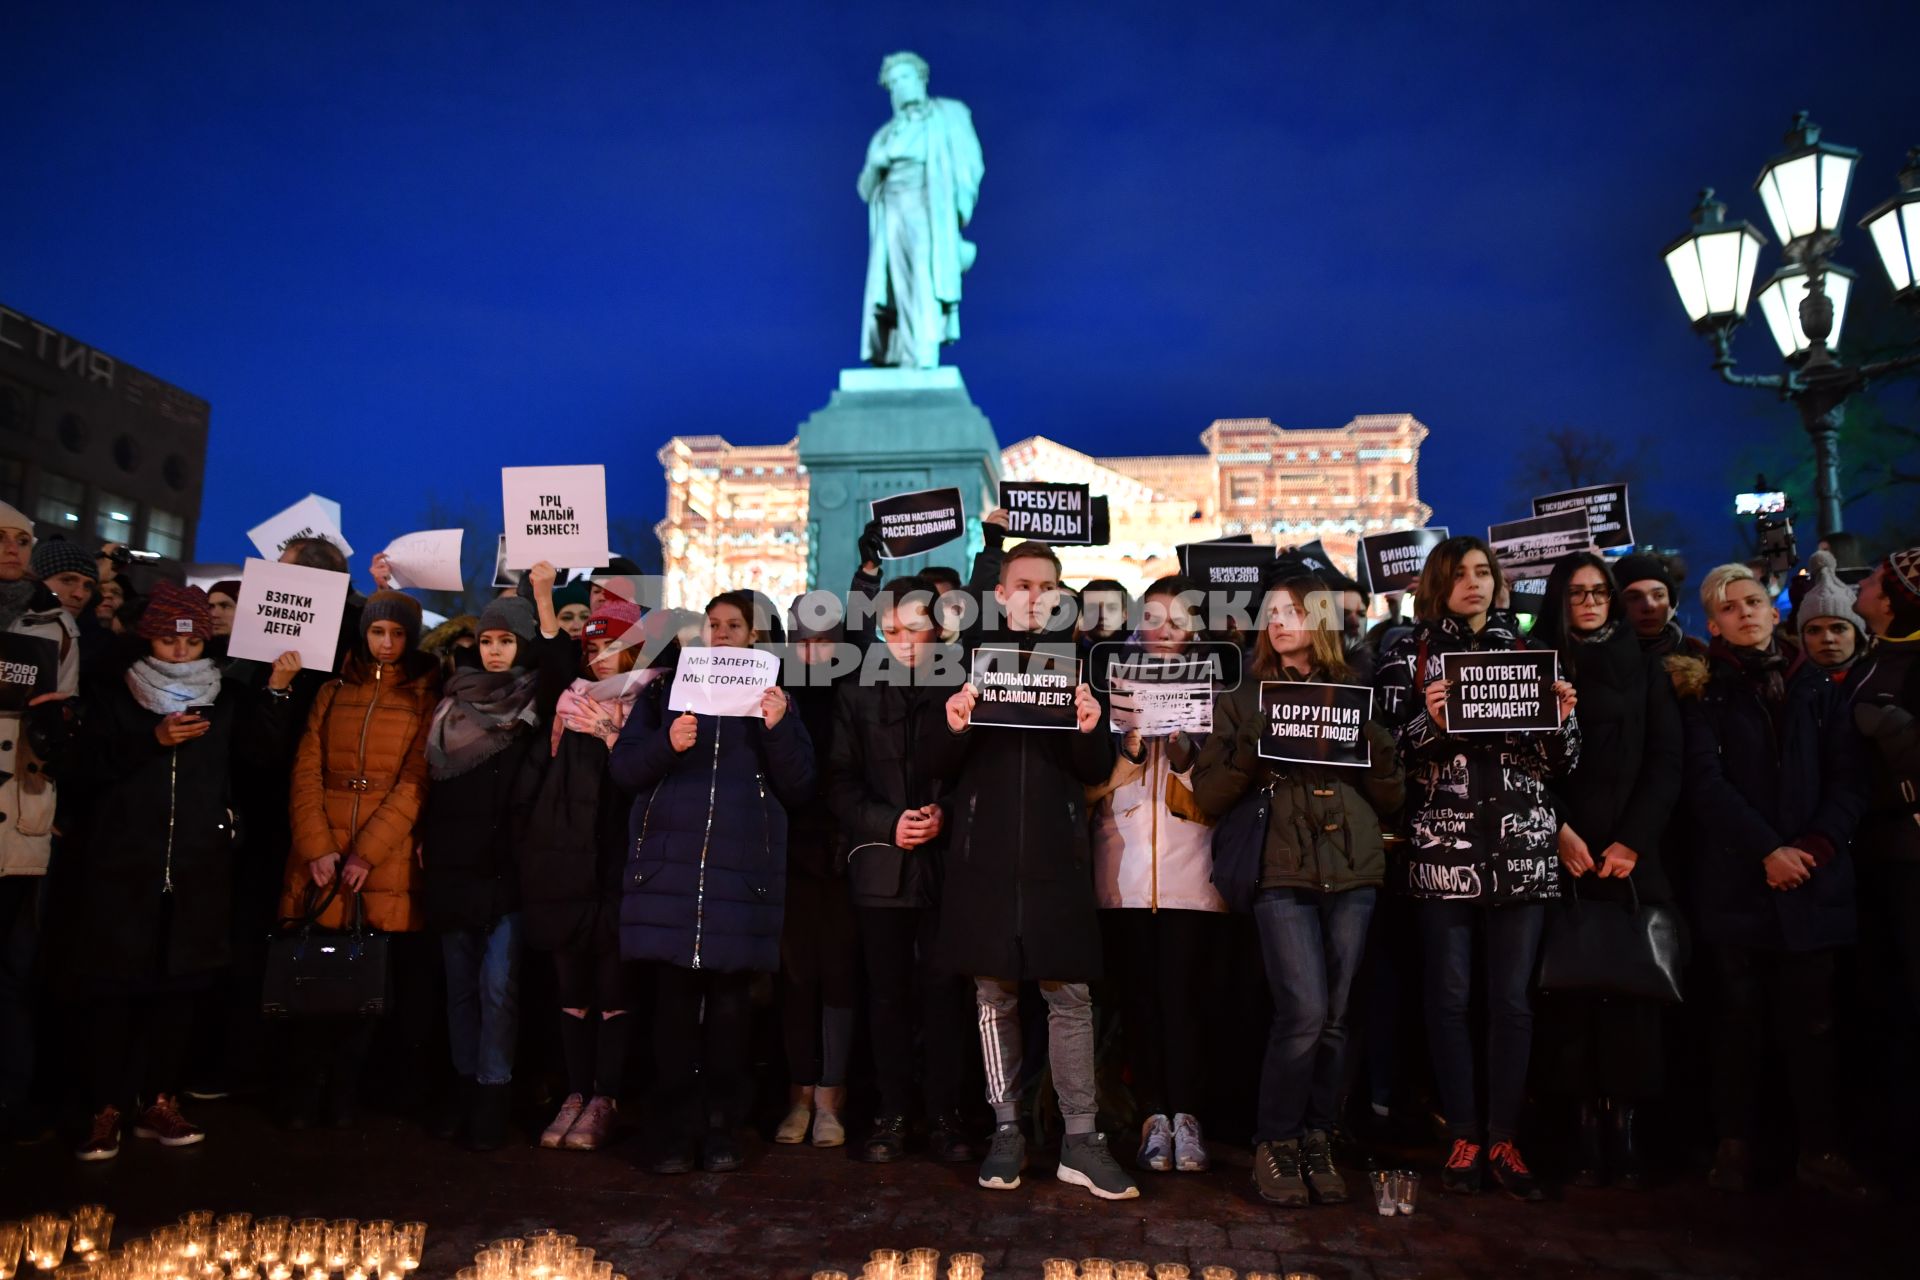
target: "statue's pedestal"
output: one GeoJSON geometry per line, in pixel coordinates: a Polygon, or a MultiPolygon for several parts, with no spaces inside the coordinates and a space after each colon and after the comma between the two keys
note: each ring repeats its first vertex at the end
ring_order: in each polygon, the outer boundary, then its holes
{"type": "Polygon", "coordinates": [[[966,517],[966,536],[922,555],[882,563],[882,579],[938,564],[952,566],[965,578],[981,542],[980,518],[996,501],[1000,470],[999,446],[988,418],[972,403],[957,367],[929,369],[861,368],[844,370],[828,404],[799,425],[799,460],[808,472],[809,503],[807,580],[811,587],[843,593],[857,565],[857,539],[871,516],[870,501],[893,494],[951,486],[959,488],[966,517]]]}

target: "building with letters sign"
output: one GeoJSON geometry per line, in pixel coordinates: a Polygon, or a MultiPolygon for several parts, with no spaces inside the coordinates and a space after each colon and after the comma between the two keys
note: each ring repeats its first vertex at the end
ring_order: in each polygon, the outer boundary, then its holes
{"type": "Polygon", "coordinates": [[[110,540],[180,561],[190,560],[201,500],[209,421],[209,403],[17,310],[0,303],[0,496],[36,521],[40,537],[58,533],[89,548],[110,540]]]}
{"type": "MultiPolygon", "coordinates": [[[[1174,548],[1181,543],[1245,533],[1262,543],[1289,545],[1318,540],[1351,568],[1359,535],[1425,526],[1432,512],[1418,495],[1418,458],[1429,429],[1410,414],[1362,415],[1337,428],[1282,428],[1266,418],[1217,420],[1199,436],[1205,453],[1099,458],[1038,435],[1002,449],[1004,479],[1082,482],[1109,498],[1112,529],[1108,546],[1059,548],[1068,583],[1112,577],[1134,590],[1178,569],[1174,548]]],[[[698,609],[721,590],[752,586],[783,605],[806,588],[808,537],[807,477],[794,442],[773,446],[735,446],[719,436],[674,437],[658,453],[667,481],[667,515],[658,526],[669,603],[698,609]]],[[[965,554],[957,541],[942,559],[966,573],[965,554]]],[[[820,584],[840,592],[846,584],[820,584]]]]}

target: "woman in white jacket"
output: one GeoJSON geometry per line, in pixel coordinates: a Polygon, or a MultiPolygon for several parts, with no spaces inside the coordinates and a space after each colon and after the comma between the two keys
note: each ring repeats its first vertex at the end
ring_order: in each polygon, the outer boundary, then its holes
{"type": "MultiPolygon", "coordinates": [[[[1205,1170],[1208,1161],[1196,1112],[1201,1082],[1200,1018],[1192,995],[1226,906],[1212,884],[1211,824],[1194,802],[1189,781],[1200,743],[1187,732],[1145,738],[1136,731],[1125,735],[1112,777],[1088,793],[1092,812],[1096,899],[1102,915],[1107,975],[1119,1001],[1125,1051],[1144,1119],[1138,1158],[1140,1167],[1160,1172],[1205,1170]]],[[[1170,577],[1153,582],[1142,599],[1142,623],[1127,645],[1131,657],[1175,659],[1192,647],[1200,623],[1195,608],[1203,593],[1186,578],[1170,577]]]]}
{"type": "Polygon", "coordinates": [[[0,1141],[43,1131],[31,1114],[29,1088],[33,1075],[33,1020],[29,997],[30,971],[36,951],[41,888],[51,856],[56,797],[54,784],[33,744],[36,737],[64,737],[60,713],[45,703],[74,695],[78,686],[78,636],[72,617],[45,587],[28,576],[34,537],[32,521],[12,506],[0,502],[0,630],[10,637],[5,658],[16,672],[31,664],[44,670],[37,687],[20,691],[0,714],[0,1141]]]}

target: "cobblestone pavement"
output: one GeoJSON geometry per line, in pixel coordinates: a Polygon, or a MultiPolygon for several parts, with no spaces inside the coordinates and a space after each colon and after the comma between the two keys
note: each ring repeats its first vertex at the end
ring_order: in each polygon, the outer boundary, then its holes
{"type": "Polygon", "coordinates": [[[0,1150],[0,1217],[100,1200],[117,1211],[122,1232],[146,1230],[191,1207],[329,1217],[424,1219],[431,1225],[421,1280],[450,1276],[488,1239],[551,1226],[576,1235],[632,1278],[802,1276],[828,1265],[854,1273],[872,1248],[927,1246],[984,1253],[990,1277],[1035,1277],[1044,1257],[1104,1256],[1209,1265],[1354,1278],[1785,1276],[1914,1276],[1904,1214],[1884,1207],[1833,1203],[1786,1188],[1734,1199],[1689,1182],[1645,1194],[1570,1190],[1546,1204],[1525,1205],[1496,1196],[1441,1197],[1429,1155],[1419,1210],[1410,1218],[1380,1219],[1367,1204],[1285,1211],[1262,1203],[1250,1193],[1246,1152],[1220,1147],[1218,1169],[1206,1175],[1145,1175],[1140,1200],[1105,1204],[1053,1180],[1044,1152],[1022,1188],[1011,1193],[979,1190],[970,1167],[938,1166],[917,1158],[884,1169],[858,1164],[845,1152],[750,1145],[747,1169],[733,1175],[652,1176],[634,1167],[631,1142],[597,1153],[549,1152],[521,1145],[488,1155],[473,1155],[389,1117],[369,1117],[360,1131],[283,1134],[245,1104],[199,1104],[191,1111],[211,1135],[200,1147],[169,1152],[130,1138],[118,1161],[82,1166],[57,1143],[0,1150]]]}

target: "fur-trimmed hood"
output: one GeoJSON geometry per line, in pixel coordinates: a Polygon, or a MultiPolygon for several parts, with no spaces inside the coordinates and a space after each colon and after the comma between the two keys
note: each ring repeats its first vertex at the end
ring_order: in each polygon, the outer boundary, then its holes
{"type": "Polygon", "coordinates": [[[1702,696],[1708,685],[1710,673],[1706,659],[1673,652],[1665,657],[1664,664],[1676,696],[1682,699],[1696,699],[1702,696]]]}

